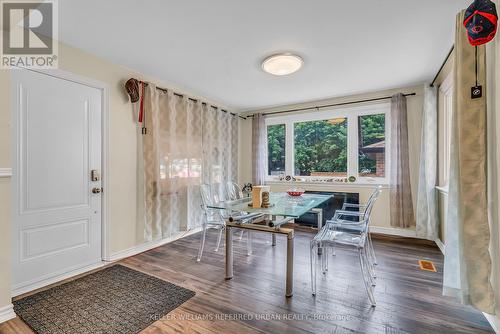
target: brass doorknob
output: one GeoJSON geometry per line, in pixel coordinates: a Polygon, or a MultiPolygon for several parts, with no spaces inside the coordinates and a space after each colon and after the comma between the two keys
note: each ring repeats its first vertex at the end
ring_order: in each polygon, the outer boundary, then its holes
{"type": "Polygon", "coordinates": [[[102,188],[93,188],[92,191],[92,193],[97,194],[101,193],[102,192],[102,188]]]}

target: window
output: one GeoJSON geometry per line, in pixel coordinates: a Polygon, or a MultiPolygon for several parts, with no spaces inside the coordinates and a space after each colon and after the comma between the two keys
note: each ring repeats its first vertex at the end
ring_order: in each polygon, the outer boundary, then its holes
{"type": "Polygon", "coordinates": [[[294,149],[295,175],[306,176],[347,176],[347,118],[337,118],[335,119],[294,123],[294,149]]]}
{"type": "Polygon", "coordinates": [[[279,175],[285,173],[285,124],[278,124],[276,125],[271,125],[267,127],[267,134],[268,156],[268,175],[279,175]]]}
{"type": "Polygon", "coordinates": [[[450,73],[439,87],[438,114],[438,184],[442,187],[447,188],[449,181],[450,161],[452,117],[453,109],[453,73],[450,73]]]}
{"type": "Polygon", "coordinates": [[[358,116],[358,143],[359,147],[358,162],[358,171],[360,176],[365,177],[385,177],[385,114],[377,114],[373,115],[358,116]]]}
{"type": "Polygon", "coordinates": [[[279,175],[288,175],[311,180],[319,180],[341,178],[353,176],[360,182],[369,182],[386,183],[389,159],[386,150],[390,137],[388,133],[390,124],[389,116],[390,104],[384,103],[371,106],[356,107],[341,109],[318,111],[302,114],[271,117],[266,118],[268,155],[267,174],[269,180],[277,180],[279,175]]]}

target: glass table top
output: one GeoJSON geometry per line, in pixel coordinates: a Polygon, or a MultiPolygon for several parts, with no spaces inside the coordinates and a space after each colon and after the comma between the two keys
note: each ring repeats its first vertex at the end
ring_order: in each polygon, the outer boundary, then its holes
{"type": "Polygon", "coordinates": [[[221,202],[210,205],[207,207],[214,209],[222,209],[242,212],[257,213],[261,213],[278,216],[291,217],[297,218],[303,215],[312,209],[318,206],[333,197],[332,195],[308,194],[304,194],[298,197],[289,196],[286,192],[270,192],[270,203],[275,206],[267,208],[253,208],[248,205],[252,202],[251,198],[240,199],[242,200],[221,202]]]}

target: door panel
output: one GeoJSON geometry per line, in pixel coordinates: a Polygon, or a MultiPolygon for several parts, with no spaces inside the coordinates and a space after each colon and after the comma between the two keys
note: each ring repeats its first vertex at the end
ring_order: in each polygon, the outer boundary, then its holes
{"type": "Polygon", "coordinates": [[[90,181],[91,170],[101,171],[101,90],[72,81],[28,70],[13,70],[12,75],[14,156],[13,163],[13,272],[12,283],[15,290],[38,281],[101,261],[101,194],[92,194],[92,188],[101,188],[101,181],[90,181]]]}

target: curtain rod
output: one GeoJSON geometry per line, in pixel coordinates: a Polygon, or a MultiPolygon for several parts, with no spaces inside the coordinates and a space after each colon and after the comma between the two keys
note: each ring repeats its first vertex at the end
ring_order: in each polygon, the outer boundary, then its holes
{"type": "Polygon", "coordinates": [[[453,44],[450,50],[442,64],[435,76],[430,85],[432,87],[434,87],[435,82],[446,64],[454,49],[454,45],[453,44]]]}
{"type": "MultiPolygon", "coordinates": [[[[267,113],[263,113],[263,115],[272,115],[284,113],[303,111],[316,109],[318,110],[324,108],[338,106],[353,104],[368,102],[384,100],[392,98],[392,96],[385,96],[387,97],[383,97],[368,99],[353,101],[339,103],[324,105],[309,107],[299,108],[273,112],[267,113]]],[[[405,97],[410,96],[414,96],[417,94],[413,92],[414,93],[403,94],[405,97]]],[[[253,114],[252,115],[248,115],[245,117],[252,117],[255,115],[253,114]]]]}
{"type": "MultiPolygon", "coordinates": [[[[209,103],[202,102],[202,104],[213,108],[216,109],[220,110],[225,113],[228,113],[234,116],[237,116],[242,119],[246,119],[246,117],[243,117],[234,113],[228,111],[224,109],[222,109],[216,106],[208,104],[209,103]]],[[[146,86],[150,85],[149,84],[149,83],[144,81],[133,78],[132,79],[138,82],[142,83],[146,86]]],[[[185,95],[175,92],[173,92],[174,95],[178,97],[183,98],[184,96],[185,95]]],[[[156,89],[161,91],[168,92],[168,90],[164,88],[158,87],[156,87],[156,89]]],[[[188,97],[189,100],[195,102],[199,102],[198,100],[190,97],[188,97]]]]}

